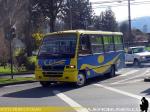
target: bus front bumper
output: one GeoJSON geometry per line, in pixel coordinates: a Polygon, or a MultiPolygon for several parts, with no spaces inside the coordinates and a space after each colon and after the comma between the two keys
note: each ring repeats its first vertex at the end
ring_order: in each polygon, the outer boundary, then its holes
{"type": "Polygon", "coordinates": [[[77,81],[77,77],[78,71],[76,70],[64,70],[66,71],[59,73],[61,72],[48,71],[52,73],[48,74],[42,72],[44,71],[40,70],[35,70],[35,77],[37,81],[46,81],[61,82],[76,82],[77,81]]]}

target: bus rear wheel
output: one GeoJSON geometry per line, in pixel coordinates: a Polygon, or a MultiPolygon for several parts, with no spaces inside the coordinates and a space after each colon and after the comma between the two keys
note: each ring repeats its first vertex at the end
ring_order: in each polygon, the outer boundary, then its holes
{"type": "Polygon", "coordinates": [[[50,82],[46,81],[40,81],[41,86],[44,87],[48,87],[52,84],[50,82]]]}
{"type": "Polygon", "coordinates": [[[84,74],[83,73],[79,73],[77,77],[77,82],[75,83],[77,87],[81,87],[85,85],[86,83],[86,78],[84,74]]]}

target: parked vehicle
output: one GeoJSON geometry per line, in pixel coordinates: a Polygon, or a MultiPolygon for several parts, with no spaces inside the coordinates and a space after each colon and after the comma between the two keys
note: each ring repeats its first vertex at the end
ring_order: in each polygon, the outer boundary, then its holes
{"type": "Polygon", "coordinates": [[[145,47],[143,46],[137,46],[135,47],[130,47],[128,48],[126,53],[125,54],[125,59],[126,63],[131,63],[135,65],[135,66],[139,66],[142,64],[140,63],[145,63],[150,62],[150,52],[145,50],[145,47]]]}

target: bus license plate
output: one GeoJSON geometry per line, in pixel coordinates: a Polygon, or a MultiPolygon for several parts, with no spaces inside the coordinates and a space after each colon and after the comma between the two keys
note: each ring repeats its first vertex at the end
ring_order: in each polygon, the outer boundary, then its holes
{"type": "Polygon", "coordinates": [[[58,81],[58,78],[54,77],[51,77],[50,80],[53,81],[58,81]]]}

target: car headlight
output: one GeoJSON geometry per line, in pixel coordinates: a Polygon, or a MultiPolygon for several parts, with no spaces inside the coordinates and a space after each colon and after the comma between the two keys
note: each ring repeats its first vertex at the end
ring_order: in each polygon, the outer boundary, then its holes
{"type": "Polygon", "coordinates": [[[145,59],[145,56],[141,56],[140,59],[145,59]]]}

